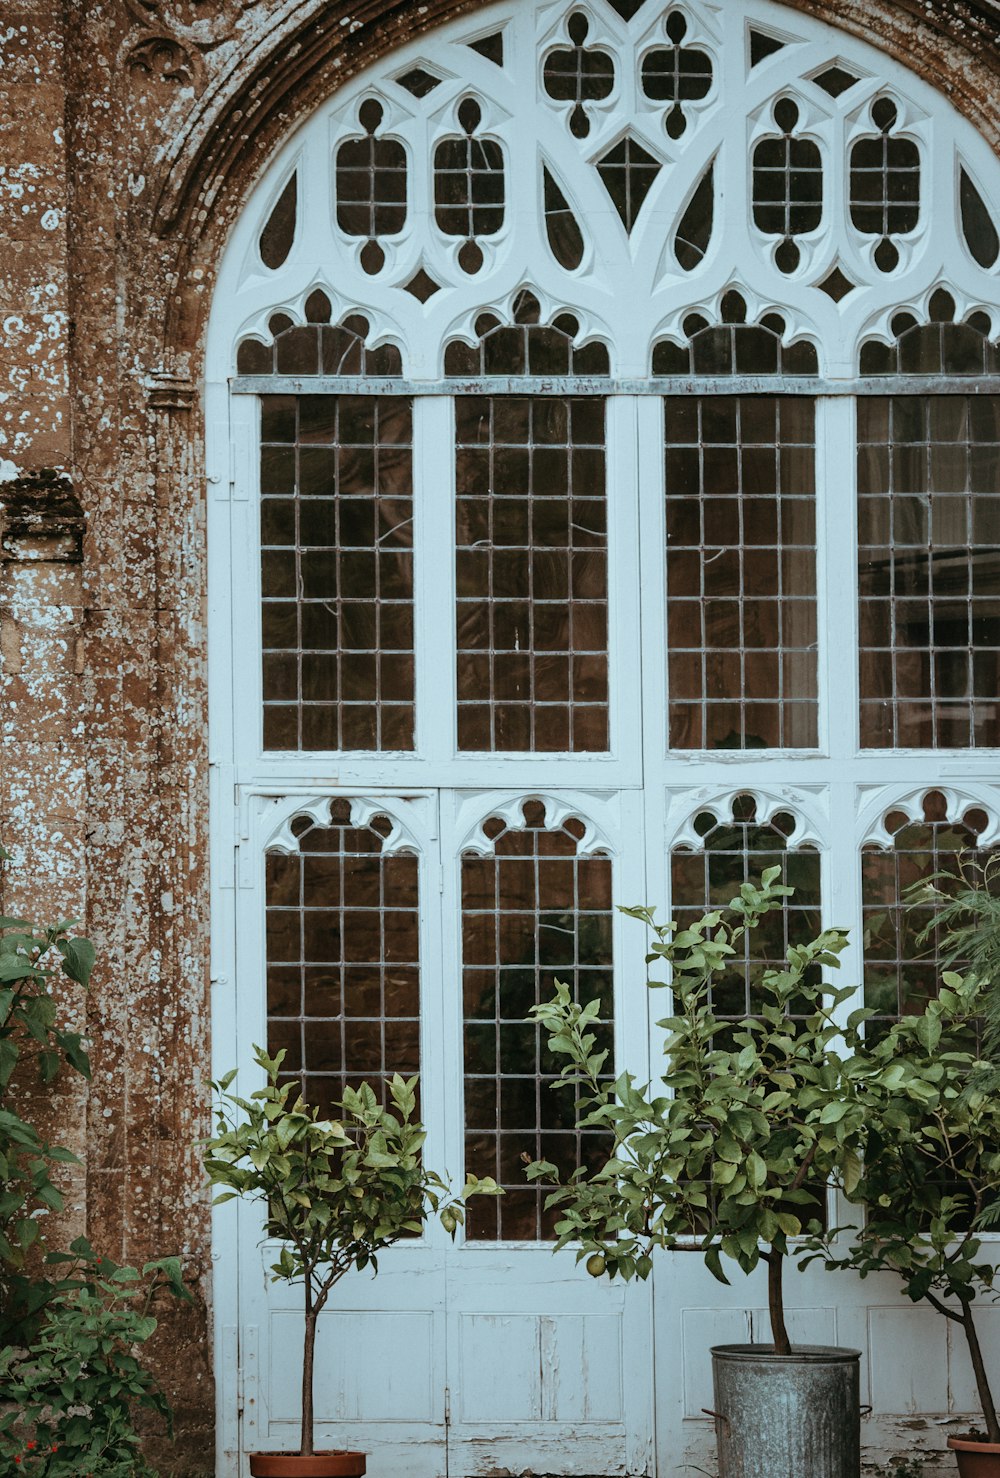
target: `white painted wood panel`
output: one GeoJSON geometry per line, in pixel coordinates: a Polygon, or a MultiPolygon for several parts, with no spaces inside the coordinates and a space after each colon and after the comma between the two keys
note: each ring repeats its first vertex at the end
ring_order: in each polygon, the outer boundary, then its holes
{"type": "MultiPolygon", "coordinates": [[[[434,1368],[434,1311],[373,1310],[363,1307],[324,1311],[318,1319],[315,1398],[322,1422],[380,1424],[387,1422],[427,1423],[435,1421],[437,1401],[434,1368]]],[[[295,1424],[299,1418],[301,1390],[297,1364],[302,1346],[302,1323],[299,1310],[272,1311],[269,1326],[270,1422],[295,1424]]]]}
{"type": "Polygon", "coordinates": [[[932,1309],[912,1307],[872,1308],[869,1312],[869,1353],[871,1372],[871,1400],[876,1413],[898,1413],[945,1412],[948,1408],[948,1340],[945,1320],[932,1309]]]}

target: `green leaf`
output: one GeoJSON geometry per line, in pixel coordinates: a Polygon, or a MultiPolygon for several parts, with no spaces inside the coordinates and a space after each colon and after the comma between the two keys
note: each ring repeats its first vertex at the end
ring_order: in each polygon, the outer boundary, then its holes
{"type": "Polygon", "coordinates": [[[12,955],[0,954],[0,981],[11,981],[29,978],[38,974],[37,967],[22,955],[10,954],[12,955]]]}
{"type": "Polygon", "coordinates": [[[863,1174],[863,1166],[860,1157],[852,1151],[846,1151],[843,1156],[841,1164],[841,1171],[844,1191],[847,1196],[852,1196],[856,1190],[863,1174]]]}
{"type": "Polygon", "coordinates": [[[704,1262],[711,1273],[719,1282],[729,1286],[730,1281],[726,1276],[722,1267],[719,1248],[715,1245],[711,1245],[704,1251],[704,1262]]]}
{"type": "Polygon", "coordinates": [[[5,1086],[9,1081],[18,1060],[19,1054],[16,1043],[7,1037],[0,1037],[0,1086],[5,1086]]]}
{"type": "Polygon", "coordinates": [[[62,963],[63,972],[71,979],[86,987],[88,987],[96,956],[94,947],[90,941],[81,937],[57,940],[57,946],[63,958],[62,963]]]}

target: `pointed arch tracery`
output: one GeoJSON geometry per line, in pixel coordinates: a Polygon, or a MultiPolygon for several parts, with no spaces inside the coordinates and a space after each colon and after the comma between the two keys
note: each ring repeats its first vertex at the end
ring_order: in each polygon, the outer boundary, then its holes
{"type": "Polygon", "coordinates": [[[438,378],[455,311],[488,311],[528,280],[543,299],[562,302],[585,322],[604,319],[608,294],[626,276],[637,312],[617,316],[611,352],[611,374],[648,373],[652,344],[681,309],[737,285],[751,301],[785,305],[791,338],[813,328],[821,374],[856,359],[873,317],[934,288],[944,262],[956,301],[993,312],[998,210],[985,143],[942,111],[925,84],[848,37],[761,1],[749,16],[691,0],[682,5],[637,7],[627,18],[602,0],[561,7],[496,5],[494,24],[456,22],[403,49],[376,75],[357,77],[315,115],[272,168],[284,184],[258,191],[261,215],[239,225],[253,243],[227,285],[265,314],[299,302],[317,262],[337,262],[336,280],[323,282],[338,319],[356,312],[370,315],[377,334],[397,324],[407,377],[438,378]],[[955,203],[951,211],[929,208],[943,198],[955,203]],[[726,202],[724,232],[718,228],[720,199],[726,202]]]}
{"type": "Polygon", "coordinates": [[[670,911],[681,928],[698,920],[707,911],[726,908],[744,883],[756,883],[766,870],[777,868],[776,883],[794,890],[784,906],[764,915],[756,931],[743,937],[739,950],[713,988],[713,1011],[718,1018],[738,1020],[759,1007],[756,984],[765,969],[782,967],[791,946],[810,941],[822,928],[821,857],[809,823],[798,799],[747,790],[704,802],[690,814],[670,851],[670,911]]]}
{"type": "Polygon", "coordinates": [[[342,796],[300,803],[269,842],[264,857],[267,1047],[272,1057],[282,1052],[281,1081],[294,1081],[307,1102],[328,1113],[346,1089],[368,1080],[379,1090],[392,1073],[417,1074],[420,1068],[420,976],[419,877],[421,848],[403,804],[342,796]]]}

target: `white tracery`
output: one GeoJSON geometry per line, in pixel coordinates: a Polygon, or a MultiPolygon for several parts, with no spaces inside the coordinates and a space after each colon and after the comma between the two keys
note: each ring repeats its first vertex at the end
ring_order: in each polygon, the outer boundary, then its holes
{"type": "Polygon", "coordinates": [[[278,307],[298,317],[308,292],[321,285],[334,303],[334,319],[361,310],[372,322],[371,344],[392,340],[402,347],[407,378],[438,378],[445,343],[488,307],[500,311],[527,284],[546,305],[568,306],[580,317],[582,338],[597,334],[608,344],[615,376],[648,375],[652,342],[677,332],[682,316],[696,306],[712,312],[727,289],[740,288],[753,315],[780,306],[791,340],[806,335],[819,346],[821,375],[851,374],[865,336],[884,334],[890,314],[904,303],[919,312],[936,286],[946,283],[962,315],[983,308],[1000,327],[997,272],[976,265],[963,235],[959,193],[963,167],[989,210],[998,213],[995,165],[983,140],[924,84],[862,43],[764,0],[727,8],[701,0],[666,6],[646,2],[628,24],[603,0],[573,4],[497,4],[489,13],[444,27],[350,84],[304,126],[273,163],[227,254],[219,291],[230,304],[228,341],[212,335],[217,370],[232,373],[235,341],[248,333],[266,337],[266,318],[278,307]],[[365,99],[377,99],[383,114],[377,137],[402,143],[409,163],[405,229],[378,238],[385,265],[371,276],[360,265],[364,240],[337,227],[336,155],[342,142],[364,135],[357,116],[365,99]],[[500,144],[505,164],[506,205],[502,229],[478,239],[484,265],[472,275],[457,263],[463,239],[443,233],[434,223],[434,153],[440,141],[462,135],[457,109],[473,98],[482,116],[474,136],[500,144]],[[795,237],[800,263],[791,273],[775,267],[775,240],[753,223],[752,158],[758,141],[775,136],[774,102],[792,99],[800,113],[793,136],[816,143],[823,162],[822,220],[817,228],[795,237]],[[920,214],[916,229],[893,238],[900,264],[886,273],[873,262],[879,239],[850,224],[850,154],[857,141],[879,136],[871,104],[890,98],[898,114],[890,134],[917,144],[920,156],[920,214]],[[682,102],[685,127],[676,139],[664,127],[672,104],[647,97],[641,74],[647,58],[672,46],[665,24],[679,14],[686,25],[681,45],[710,57],[713,75],[707,95],[682,102]],[[544,72],[549,58],[574,46],[568,29],[575,16],[586,19],[585,51],[604,53],[614,64],[614,83],[607,95],[583,101],[587,136],[576,138],[569,127],[574,104],[548,95],[544,72]],[[628,136],[661,165],[629,234],[595,165],[628,136]],[[674,251],[675,232],[698,185],[713,160],[716,210],[712,236],[703,260],[689,273],[680,269],[674,251]],[[573,212],[585,243],[582,264],[571,272],[557,263],[547,240],[542,170],[547,169],[573,212]],[[298,217],[292,250],[277,271],[263,267],[259,235],[293,170],[299,177],[298,217]],[[781,39],[781,48],[751,66],[751,33],[781,39]],[[836,268],[855,286],[836,303],[820,286],[836,268]],[[503,66],[471,49],[485,35],[502,36],[503,66]],[[420,98],[400,84],[415,68],[439,80],[420,98]],[[439,288],[424,303],[405,289],[421,269],[439,288]],[[820,83],[833,66],[856,80],[834,97],[820,83]]]}

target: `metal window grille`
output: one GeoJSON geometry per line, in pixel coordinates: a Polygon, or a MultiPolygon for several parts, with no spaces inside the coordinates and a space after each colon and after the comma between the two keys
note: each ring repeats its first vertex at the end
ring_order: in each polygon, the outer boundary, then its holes
{"type": "Polygon", "coordinates": [[[744,882],[758,880],[765,868],[780,867],[779,883],[795,890],[782,907],[765,915],[756,931],[744,935],[742,945],[713,992],[713,1011],[720,1019],[739,1020],[759,1009],[760,998],[755,989],[765,969],[784,969],[790,945],[809,941],[821,931],[820,856],[814,847],[789,847],[788,839],[796,823],[790,814],[778,813],[768,822],[757,821],[755,799],[739,794],[732,802],[730,815],[718,817],[711,810],[700,813],[693,823],[703,842],[699,851],[677,846],[671,855],[671,915],[682,928],[698,919],[708,910],[725,907],[744,882]]]}
{"type": "Polygon", "coordinates": [[[926,398],[900,397],[863,399],[858,406],[859,556],[862,746],[969,747],[996,745],[1000,736],[1000,520],[1000,396],[939,396],[926,398]]]}
{"type": "Polygon", "coordinates": [[[592,398],[466,397],[457,401],[457,615],[458,741],[460,750],[604,752],[608,746],[607,545],[603,400],[592,398]]]}
{"type": "MultiPolygon", "coordinates": [[[[974,808],[959,819],[948,819],[944,796],[932,791],[924,799],[924,816],[916,821],[898,811],[886,816],[886,828],[892,835],[892,847],[865,846],[862,853],[862,891],[865,1005],[877,1013],[865,1030],[876,1034],[892,1021],[906,1015],[921,1014],[938,990],[943,969],[944,937],[936,922],[942,901],[920,896],[920,884],[933,880],[946,893],[974,863],[981,864],[997,853],[979,849],[978,837],[988,823],[984,813],[974,808]]],[[[956,961],[951,968],[961,970],[963,961],[956,961]]]]}

